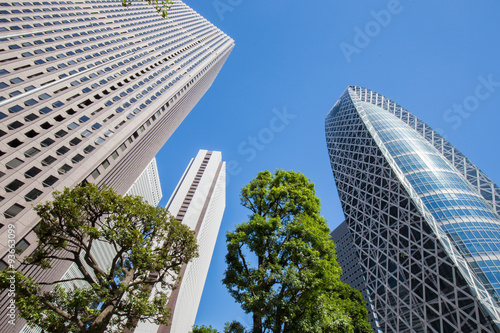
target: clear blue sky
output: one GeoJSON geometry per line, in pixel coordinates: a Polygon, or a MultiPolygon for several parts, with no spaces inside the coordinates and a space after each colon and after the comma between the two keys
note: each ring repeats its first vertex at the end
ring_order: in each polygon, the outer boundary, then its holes
{"type": "Polygon", "coordinates": [[[210,324],[221,331],[226,321],[239,320],[248,325],[251,321],[233,301],[221,282],[225,268],[225,233],[247,218],[248,212],[239,205],[239,189],[255,177],[258,171],[281,169],[301,171],[315,183],[317,192],[322,202],[322,211],[332,229],[344,220],[328,159],[324,134],[324,117],[348,85],[358,85],[372,89],[396,101],[441,133],[498,184],[500,180],[499,164],[500,122],[500,1],[399,1],[313,1],[185,0],[187,4],[234,39],[236,45],[211,88],[181,125],[157,156],[165,204],[188,163],[199,149],[220,150],[225,161],[232,161],[232,174],[228,175],[226,208],[197,318],[196,324],[210,324]],[[285,109],[288,115],[285,121],[274,120],[278,111],[282,116],[285,109]],[[359,31],[369,32],[364,38],[359,31]]]}

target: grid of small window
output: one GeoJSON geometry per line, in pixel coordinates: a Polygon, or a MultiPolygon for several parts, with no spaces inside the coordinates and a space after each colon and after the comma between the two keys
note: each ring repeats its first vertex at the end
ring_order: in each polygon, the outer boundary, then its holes
{"type": "MultiPolygon", "coordinates": [[[[80,163],[91,152],[105,146],[116,132],[123,129],[128,113],[135,111],[134,121],[156,102],[156,109],[170,89],[176,90],[160,111],[148,118],[139,131],[125,141],[100,165],[106,169],[119,158],[120,152],[125,152],[138,142],[143,132],[164,114],[160,113],[173,104],[179,97],[215,63],[215,59],[208,63],[204,62],[209,56],[214,57],[207,47],[215,51],[230,39],[212,25],[181,3],[176,3],[169,13],[171,20],[164,20],[146,5],[129,10],[118,4],[101,6],[98,1],[85,4],[107,14],[109,22],[98,20],[95,15],[70,2],[61,1],[46,6],[34,3],[13,4],[6,15],[13,18],[20,15],[12,10],[21,10],[24,16],[22,24],[18,21],[0,26],[0,32],[21,30],[18,37],[2,40],[5,50],[0,56],[6,65],[0,72],[0,103],[6,111],[0,114],[0,119],[9,117],[7,133],[1,131],[0,137],[6,135],[5,143],[17,152],[11,153],[10,174],[20,171],[26,179],[45,177],[39,180],[45,188],[54,185],[59,179],[44,172],[53,168],[66,173],[73,169],[63,161],[71,157],[71,163],[80,163]],[[39,161],[36,166],[20,169],[23,162],[32,163],[35,158],[39,161]],[[188,83],[184,77],[189,71],[194,76],[188,83]],[[49,149],[57,154],[46,155],[49,149]],[[66,134],[75,130],[71,138],[66,134]],[[142,14],[138,15],[135,9],[140,9],[142,14]],[[44,135],[49,130],[52,136],[44,135]],[[83,145],[78,145],[85,140],[89,140],[83,145]]],[[[25,201],[34,200],[45,192],[33,188],[25,197],[25,201]]],[[[11,207],[7,215],[14,216],[25,208],[21,205],[11,207]]],[[[97,169],[88,175],[95,178],[103,174],[97,169]]],[[[8,188],[13,189],[20,183],[15,182],[8,188]]]]}

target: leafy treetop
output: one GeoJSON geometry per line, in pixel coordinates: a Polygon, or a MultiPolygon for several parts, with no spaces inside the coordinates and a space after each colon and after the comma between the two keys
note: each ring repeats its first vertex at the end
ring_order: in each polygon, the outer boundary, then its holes
{"type": "MultiPolygon", "coordinates": [[[[54,200],[35,206],[40,222],[35,230],[39,242],[37,247],[25,260],[24,265],[38,266],[47,270],[55,261],[64,261],[74,264],[81,273],[79,277],[63,280],[36,282],[19,271],[15,272],[16,284],[16,305],[21,315],[31,325],[37,325],[48,332],[88,332],[123,331],[134,326],[140,320],[149,320],[159,324],[168,324],[170,314],[167,306],[169,293],[175,286],[181,266],[198,255],[194,232],[173,218],[164,208],[151,206],[140,197],[118,195],[110,188],[100,188],[91,184],[53,192],[54,200]],[[105,246],[114,255],[106,267],[101,266],[96,255],[99,247],[105,246]],[[157,290],[154,297],[150,298],[152,288],[157,290]]],[[[0,272],[0,288],[7,288],[12,271],[0,272]]]]}
{"type": "Polygon", "coordinates": [[[278,170],[272,174],[268,171],[259,172],[258,176],[241,190],[241,203],[251,211],[249,221],[237,225],[235,231],[227,233],[227,250],[226,261],[228,266],[223,281],[230,293],[247,313],[253,313],[253,333],[274,332],[371,332],[361,293],[340,281],[341,270],[336,261],[335,247],[329,236],[330,231],[324,218],[320,216],[320,201],[315,194],[314,186],[302,173],[278,170]]]}

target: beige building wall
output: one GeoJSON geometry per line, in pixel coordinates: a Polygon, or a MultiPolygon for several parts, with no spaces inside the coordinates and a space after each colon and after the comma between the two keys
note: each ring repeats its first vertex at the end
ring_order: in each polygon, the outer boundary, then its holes
{"type": "MultiPolygon", "coordinates": [[[[167,18],[162,18],[148,2],[138,1],[124,8],[118,0],[99,0],[93,1],[9,2],[2,7],[0,35],[0,267],[7,251],[8,225],[14,225],[16,232],[17,247],[27,254],[36,246],[36,237],[32,231],[38,219],[31,207],[39,202],[49,200],[52,191],[74,186],[84,181],[108,185],[123,195],[214,81],[234,45],[233,40],[182,2],[174,0],[167,18]]],[[[62,275],[68,267],[58,262],[50,271],[42,271],[32,268],[25,270],[27,274],[46,281],[62,275]]],[[[0,331],[4,331],[5,325],[4,307],[0,306],[0,331]]],[[[5,293],[0,295],[0,305],[7,300],[5,293]]]]}

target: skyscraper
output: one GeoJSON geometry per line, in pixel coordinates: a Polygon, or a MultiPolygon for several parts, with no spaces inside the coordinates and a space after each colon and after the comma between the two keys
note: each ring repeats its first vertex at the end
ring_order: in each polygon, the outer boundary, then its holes
{"type": "Polygon", "coordinates": [[[331,239],[334,241],[338,263],[342,269],[341,281],[348,284],[361,292],[366,303],[366,307],[368,311],[371,326],[374,332],[383,332],[378,325],[378,320],[374,311],[372,303],[365,282],[364,274],[358,260],[357,253],[353,243],[353,240],[345,221],[331,232],[331,239]]]}
{"type": "MultiPolygon", "coordinates": [[[[234,46],[233,40],[179,0],[174,0],[167,18],[163,18],[151,5],[143,1],[133,1],[129,7],[123,7],[120,0],[2,2],[0,15],[0,159],[0,268],[4,268],[9,226],[16,228],[16,249],[27,254],[37,245],[33,229],[38,221],[31,206],[50,199],[52,190],[59,190],[87,181],[100,185],[105,184],[121,194],[125,193],[177,127],[211,85],[234,46]]],[[[25,273],[36,277],[61,276],[68,267],[55,264],[50,272],[34,270],[25,273]]],[[[6,299],[3,292],[0,307],[6,299]]]]}
{"type": "Polygon", "coordinates": [[[180,286],[172,293],[169,305],[172,313],[171,325],[167,327],[144,322],[140,322],[134,333],[147,333],[190,332],[195,321],[198,308],[223,215],[225,207],[225,162],[221,162],[221,152],[200,150],[195,158],[191,160],[173,193],[166,207],[175,218],[188,226],[195,231],[199,249],[199,256],[183,267],[180,274],[182,278],[180,286]]]}
{"type": "Polygon", "coordinates": [[[157,207],[163,195],[162,193],[156,158],[153,158],[151,161],[132,185],[127,191],[126,194],[133,195],[137,195],[142,197],[151,205],[157,207]]]}
{"type": "Polygon", "coordinates": [[[367,289],[382,330],[389,332],[500,332],[500,188],[446,140],[415,116],[393,101],[369,89],[349,86],[326,117],[326,138],[332,169],[348,226],[362,269],[367,289]]]}
{"type": "Polygon", "coordinates": [[[123,7],[120,0],[98,0],[93,1],[7,2],[1,3],[0,52],[0,154],[3,163],[0,167],[0,261],[7,250],[7,224],[14,224],[19,248],[28,252],[37,244],[32,230],[36,223],[36,215],[30,205],[50,199],[52,190],[75,186],[83,181],[105,184],[119,193],[124,194],[212,83],[233,47],[234,41],[182,2],[174,0],[166,19],[145,1],[133,1],[129,7],[123,7]]]}

